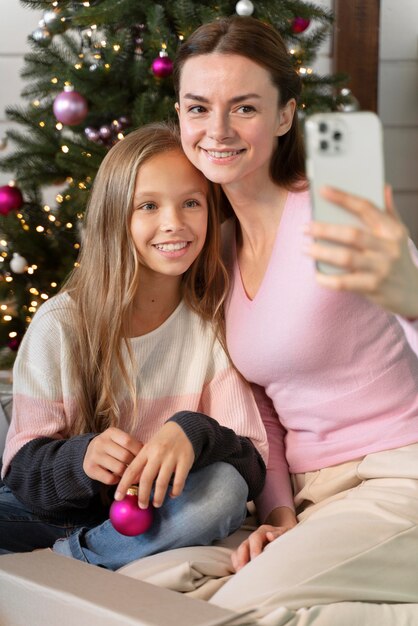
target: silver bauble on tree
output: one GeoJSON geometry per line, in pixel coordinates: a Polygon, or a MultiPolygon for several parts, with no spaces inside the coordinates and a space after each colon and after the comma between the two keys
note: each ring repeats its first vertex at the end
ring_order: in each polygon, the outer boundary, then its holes
{"type": "Polygon", "coordinates": [[[34,41],[41,45],[46,46],[50,44],[52,40],[52,36],[48,29],[45,28],[40,26],[39,28],[32,32],[31,36],[34,41]]]}
{"type": "Polygon", "coordinates": [[[347,88],[342,88],[339,94],[342,99],[343,100],[336,105],[336,109],[341,112],[354,112],[360,110],[360,106],[359,102],[356,97],[352,94],[351,90],[347,88]]]}
{"type": "Polygon", "coordinates": [[[21,274],[24,273],[28,265],[28,263],[26,259],[18,253],[14,252],[9,264],[12,271],[17,274],[21,274]]]}
{"type": "Polygon", "coordinates": [[[235,10],[236,8],[236,13],[241,16],[250,16],[252,15],[254,10],[254,6],[251,0],[239,0],[236,5],[235,10]]]}
{"type": "Polygon", "coordinates": [[[43,21],[47,30],[53,35],[62,33],[67,29],[66,19],[62,13],[59,9],[45,11],[43,17],[43,21]]]}

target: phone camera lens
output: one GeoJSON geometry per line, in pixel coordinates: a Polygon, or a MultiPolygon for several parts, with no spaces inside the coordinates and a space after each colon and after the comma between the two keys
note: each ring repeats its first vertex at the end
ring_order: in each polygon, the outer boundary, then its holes
{"type": "Polygon", "coordinates": [[[342,138],[342,133],[340,131],[336,131],[335,133],[334,131],[333,137],[336,141],[340,141],[342,138]]]}
{"type": "Polygon", "coordinates": [[[326,151],[328,148],[328,142],[325,140],[321,140],[319,144],[320,150],[322,151],[326,151]]]}
{"type": "Polygon", "coordinates": [[[322,133],[326,133],[328,129],[327,124],[324,122],[320,122],[319,125],[319,132],[322,133]]]}

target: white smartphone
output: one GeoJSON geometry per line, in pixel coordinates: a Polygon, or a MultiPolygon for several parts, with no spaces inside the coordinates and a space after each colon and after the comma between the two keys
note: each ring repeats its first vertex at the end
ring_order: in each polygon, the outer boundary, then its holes
{"type": "MultiPolygon", "coordinates": [[[[326,200],[320,193],[321,186],[327,185],[364,198],[370,201],[383,211],[385,207],[384,198],[384,173],[383,136],[381,123],[377,115],[371,112],[352,112],[348,113],[328,112],[314,114],[306,119],[304,132],[307,157],[307,175],[309,181],[314,220],[334,224],[361,226],[360,220],[348,211],[326,200]]],[[[341,269],[326,263],[318,262],[317,267],[321,272],[330,274],[341,273],[341,269]]]]}

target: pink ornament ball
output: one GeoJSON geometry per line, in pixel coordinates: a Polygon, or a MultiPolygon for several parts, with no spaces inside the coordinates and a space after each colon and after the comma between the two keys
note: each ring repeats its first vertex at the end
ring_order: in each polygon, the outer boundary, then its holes
{"type": "Polygon", "coordinates": [[[310,24],[310,20],[302,17],[295,17],[292,22],[292,26],[291,26],[293,33],[297,33],[296,34],[304,32],[308,27],[310,24]]]}
{"type": "Polygon", "coordinates": [[[138,503],[137,488],[130,488],[127,493],[124,499],[120,501],[114,501],[111,506],[109,516],[112,524],[116,531],[126,536],[135,536],[146,532],[151,526],[153,519],[153,509],[151,505],[145,509],[140,509],[138,503]]]}
{"type": "Polygon", "coordinates": [[[112,134],[112,130],[110,126],[106,125],[104,125],[100,127],[99,132],[100,138],[106,140],[110,138],[112,134]]]}
{"type": "Polygon", "coordinates": [[[173,68],[173,61],[167,56],[158,56],[152,63],[152,70],[155,76],[159,78],[163,78],[168,76],[172,74],[173,68]]]}
{"type": "Polygon", "coordinates": [[[64,91],[57,95],[53,104],[53,112],[58,122],[60,122],[65,125],[72,126],[80,124],[86,117],[88,113],[88,107],[87,100],[79,92],[72,90],[73,91],[64,91]]]}
{"type": "Polygon", "coordinates": [[[0,214],[7,216],[11,211],[20,209],[23,203],[23,197],[21,191],[17,187],[9,185],[5,185],[0,187],[0,214]]]}

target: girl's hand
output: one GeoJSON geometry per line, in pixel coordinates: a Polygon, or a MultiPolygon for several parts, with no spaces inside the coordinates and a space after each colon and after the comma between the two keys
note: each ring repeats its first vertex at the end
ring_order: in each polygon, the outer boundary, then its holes
{"type": "Polygon", "coordinates": [[[258,556],[263,551],[266,546],[277,538],[285,533],[297,524],[297,520],[293,511],[286,507],[279,507],[270,514],[267,520],[275,523],[273,524],[265,524],[256,529],[247,539],[243,541],[237,549],[233,553],[231,557],[232,564],[236,572],[246,565],[250,561],[258,556]]]}
{"type": "Polygon", "coordinates": [[[96,480],[107,485],[113,485],[118,483],[126,468],[136,456],[142,448],[142,444],[130,435],[115,427],[111,427],[95,437],[90,442],[87,448],[83,463],[83,470],[91,479],[96,480]]]}
{"type": "Polygon", "coordinates": [[[382,212],[371,203],[361,198],[325,186],[321,194],[330,201],[341,206],[357,216],[361,220],[363,227],[352,227],[313,222],[307,227],[307,232],[317,239],[323,239],[340,245],[329,247],[316,240],[310,247],[309,253],[315,260],[328,262],[343,269],[345,273],[337,275],[327,275],[317,272],[317,279],[320,285],[337,290],[347,290],[357,292],[376,304],[401,316],[413,318],[418,317],[418,268],[414,262],[409,248],[407,228],[402,222],[394,207],[390,188],[386,187],[385,193],[386,203],[386,212],[382,212]]]}
{"type": "Polygon", "coordinates": [[[116,501],[122,499],[131,485],[139,483],[138,496],[138,504],[142,509],[148,506],[152,489],[154,485],[153,506],[158,507],[162,506],[170,481],[174,475],[170,496],[177,497],[182,493],[186,479],[195,459],[193,447],[190,441],[180,426],[174,422],[167,422],[151,440],[145,444],[139,453],[126,469],[118,486],[115,496],[116,501]]]}

